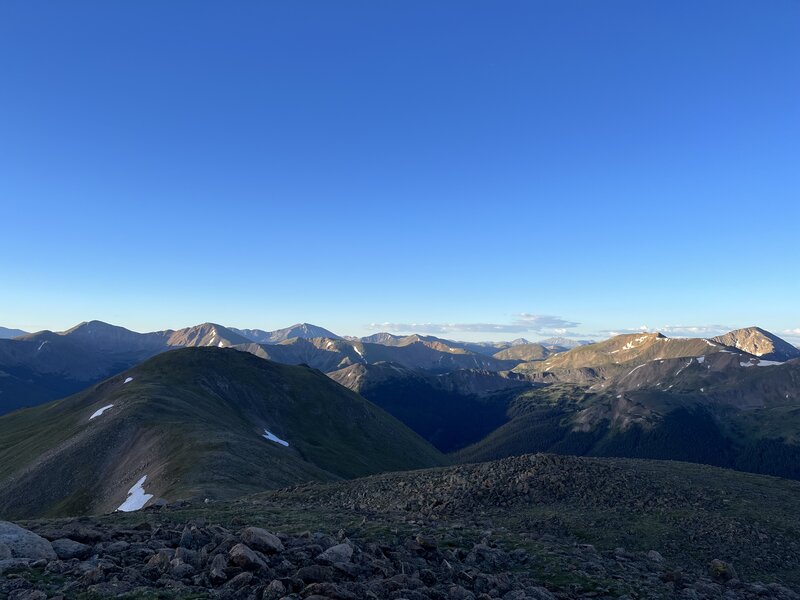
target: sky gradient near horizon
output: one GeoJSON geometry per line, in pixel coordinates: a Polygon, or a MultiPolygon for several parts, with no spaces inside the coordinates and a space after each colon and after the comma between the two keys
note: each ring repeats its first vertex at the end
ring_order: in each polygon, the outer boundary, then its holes
{"type": "Polygon", "coordinates": [[[800,76],[800,2],[792,0],[667,2],[549,0],[457,1],[137,2],[11,0],[0,7],[0,326],[62,330],[82,320],[99,319],[141,331],[189,326],[204,321],[270,330],[305,320],[344,334],[410,330],[467,340],[601,335],[646,327],[670,334],[714,335],[720,330],[757,324],[800,344],[800,76]]]}

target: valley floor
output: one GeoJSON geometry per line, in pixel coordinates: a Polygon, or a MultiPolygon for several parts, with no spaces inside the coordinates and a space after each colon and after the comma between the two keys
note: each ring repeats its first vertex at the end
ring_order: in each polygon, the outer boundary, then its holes
{"type": "Polygon", "coordinates": [[[135,598],[349,599],[374,598],[420,600],[622,598],[800,598],[800,519],[795,512],[800,483],[685,463],[530,455],[486,463],[381,475],[335,484],[309,484],[225,503],[179,503],[165,508],[74,519],[30,521],[19,524],[54,542],[59,558],[6,566],[0,582],[0,598],[23,600],[118,597],[135,598]]]}

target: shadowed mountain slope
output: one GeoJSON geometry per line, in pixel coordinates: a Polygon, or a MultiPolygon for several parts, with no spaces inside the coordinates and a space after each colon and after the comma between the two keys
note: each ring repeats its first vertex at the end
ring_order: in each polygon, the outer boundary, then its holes
{"type": "Polygon", "coordinates": [[[519,390],[531,388],[531,384],[522,378],[506,377],[492,371],[462,370],[436,375],[410,369],[391,363],[357,364],[329,373],[330,377],[373,402],[400,420],[443,452],[451,452],[479,440],[506,421],[506,408],[519,390]]]}
{"type": "Polygon", "coordinates": [[[307,480],[331,480],[395,469],[417,468],[445,463],[442,455],[389,414],[315,370],[272,363],[243,352],[214,348],[195,348],[164,353],[131,370],[66,399],[0,417],[0,515],[10,517],[107,512],[121,506],[132,487],[144,477],[142,493],[171,500],[184,497],[230,498],[244,493],[307,480]]]}

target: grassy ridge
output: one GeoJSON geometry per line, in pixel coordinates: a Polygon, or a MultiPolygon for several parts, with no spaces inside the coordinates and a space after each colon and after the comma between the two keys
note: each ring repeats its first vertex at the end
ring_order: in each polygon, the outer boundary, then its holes
{"type": "Polygon", "coordinates": [[[283,486],[300,481],[356,477],[377,472],[446,464],[444,456],[389,414],[315,370],[272,363],[243,352],[213,348],[175,350],[156,357],[134,369],[72,397],[0,418],[0,516],[80,514],[114,510],[125,498],[128,489],[143,475],[147,475],[146,492],[172,500],[183,497],[231,498],[249,492],[283,486]],[[265,428],[289,442],[288,448],[262,438],[265,428]],[[111,403],[113,407],[91,421],[92,412],[111,403]]]}

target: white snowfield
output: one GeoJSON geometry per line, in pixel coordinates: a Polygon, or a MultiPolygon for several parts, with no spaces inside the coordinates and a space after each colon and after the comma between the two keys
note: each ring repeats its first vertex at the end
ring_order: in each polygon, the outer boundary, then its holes
{"type": "Polygon", "coordinates": [[[89,420],[91,420],[102,415],[103,413],[115,405],[109,404],[97,410],[90,416],[89,420]]]}
{"type": "Polygon", "coordinates": [[[362,360],[365,360],[365,358],[361,351],[358,347],[354,346],[353,347],[353,348],[357,354],[361,357],[362,360]]]}
{"type": "Polygon", "coordinates": [[[755,362],[740,362],[741,367],[749,367],[753,366],[764,367],[781,365],[782,363],[778,361],[774,361],[764,360],[759,359],[755,362]]]}
{"type": "Polygon", "coordinates": [[[288,447],[289,443],[275,435],[266,429],[264,429],[263,437],[268,440],[279,444],[288,447]]]}
{"type": "Polygon", "coordinates": [[[145,474],[136,484],[129,489],[127,499],[118,507],[117,511],[128,512],[136,511],[140,509],[154,496],[151,494],[146,494],[143,485],[147,477],[145,474]]]}
{"type": "Polygon", "coordinates": [[[124,381],[123,383],[126,384],[132,381],[133,381],[133,377],[127,377],[124,381]]]}

